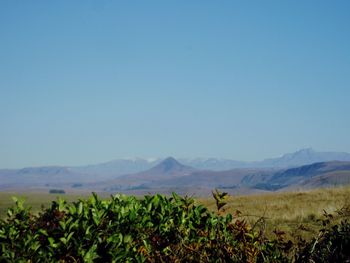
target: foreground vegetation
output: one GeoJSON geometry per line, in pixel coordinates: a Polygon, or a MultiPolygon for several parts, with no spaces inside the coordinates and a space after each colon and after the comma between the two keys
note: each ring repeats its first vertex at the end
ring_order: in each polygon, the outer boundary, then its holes
{"type": "Polygon", "coordinates": [[[342,262],[350,259],[350,225],[347,220],[350,215],[350,208],[344,207],[332,215],[325,213],[322,220],[312,219],[321,226],[315,237],[307,240],[300,236],[291,241],[284,232],[276,229],[267,234],[265,220],[262,216],[251,225],[241,216],[242,212],[236,210],[232,213],[227,213],[227,200],[226,194],[214,191],[215,212],[200,204],[196,204],[193,199],[173,194],[170,198],[161,195],[147,196],[141,199],[132,196],[116,195],[107,200],[101,200],[95,194],[87,200],[81,200],[68,203],[62,199],[51,202],[50,206],[35,214],[20,201],[15,199],[16,206],[8,210],[6,219],[0,221],[0,262],[22,261],[22,262],[174,262],[342,262]]]}

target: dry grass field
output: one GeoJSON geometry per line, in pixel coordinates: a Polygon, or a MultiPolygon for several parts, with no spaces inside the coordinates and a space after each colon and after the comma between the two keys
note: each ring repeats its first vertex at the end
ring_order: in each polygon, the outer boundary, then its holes
{"type": "MultiPolygon", "coordinates": [[[[267,233],[271,233],[275,229],[281,230],[286,232],[290,235],[295,234],[299,234],[305,238],[311,237],[321,228],[321,223],[316,221],[323,218],[324,211],[336,215],[336,212],[343,208],[350,208],[350,186],[345,187],[329,188],[305,191],[281,192],[265,194],[242,196],[231,196],[226,199],[227,204],[225,212],[235,214],[240,210],[239,218],[247,220],[254,226],[258,219],[263,218],[267,233]]],[[[215,211],[216,207],[214,199],[200,199],[196,201],[201,203],[215,211]]]]}

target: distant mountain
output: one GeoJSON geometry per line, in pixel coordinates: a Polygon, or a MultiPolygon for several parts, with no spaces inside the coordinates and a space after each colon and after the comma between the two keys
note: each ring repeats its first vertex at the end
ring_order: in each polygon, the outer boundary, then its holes
{"type": "Polygon", "coordinates": [[[109,176],[117,176],[144,171],[151,168],[162,160],[158,158],[147,159],[139,158],[125,158],[123,159],[118,159],[111,161],[99,164],[73,167],[70,167],[71,170],[80,173],[89,174],[98,176],[100,175],[109,176]]]}
{"type": "Polygon", "coordinates": [[[197,169],[184,165],[180,163],[173,157],[168,157],[149,170],[133,174],[125,175],[112,180],[110,180],[104,183],[106,186],[105,190],[127,189],[138,188],[144,188],[156,185],[161,181],[166,180],[170,178],[176,178],[189,175],[197,169]]]}
{"type": "Polygon", "coordinates": [[[302,149],[293,153],[284,154],[282,157],[276,158],[266,159],[260,162],[254,162],[249,164],[258,167],[273,167],[278,168],[295,167],[315,163],[319,162],[338,161],[350,161],[350,154],[343,152],[317,152],[310,148],[302,149]]]}
{"type": "Polygon", "coordinates": [[[34,167],[26,168],[15,170],[0,170],[0,189],[23,188],[30,188],[34,187],[37,188],[48,187],[57,185],[72,184],[92,181],[94,178],[81,174],[75,172],[71,170],[67,167],[53,166],[49,166],[45,167],[34,167]]]}
{"type": "Polygon", "coordinates": [[[319,176],[311,178],[300,183],[301,184],[293,187],[300,187],[304,188],[309,189],[324,187],[331,187],[345,185],[350,185],[350,171],[348,170],[341,170],[337,171],[334,171],[322,174],[319,176]]]}
{"type": "Polygon", "coordinates": [[[195,169],[189,166],[184,165],[179,162],[174,158],[172,157],[168,157],[154,167],[146,171],[139,173],[143,176],[160,176],[162,177],[167,176],[167,177],[171,176],[175,177],[188,175],[194,171],[195,169]]]}
{"type": "Polygon", "coordinates": [[[229,159],[221,158],[195,158],[191,159],[187,158],[179,158],[179,161],[184,164],[187,165],[203,170],[222,171],[228,170],[236,168],[245,168],[250,167],[249,163],[241,161],[237,161],[229,159]]]}
{"type": "Polygon", "coordinates": [[[350,183],[350,162],[330,161],[332,162],[322,162],[278,171],[273,173],[261,175],[248,175],[242,179],[242,185],[248,186],[260,189],[269,190],[275,190],[293,187],[308,188],[321,187],[333,185],[348,184],[350,183]]]}
{"type": "MultiPolygon", "coordinates": [[[[238,161],[230,159],[220,158],[178,158],[179,162],[185,165],[201,170],[222,171],[240,168],[284,168],[295,167],[310,164],[317,162],[336,161],[350,161],[350,153],[332,152],[316,152],[310,148],[300,150],[293,153],[287,153],[280,157],[267,159],[262,161],[248,162],[238,161]]],[[[154,158],[150,159],[136,158],[132,159],[118,159],[108,162],[99,164],[75,167],[68,167],[73,171],[79,173],[112,178],[112,177],[141,172],[149,169],[160,163],[164,159],[160,158],[154,158]]]]}
{"type": "Polygon", "coordinates": [[[326,152],[317,152],[311,149],[303,149],[296,152],[286,154],[278,158],[268,159],[257,162],[241,162],[228,159],[213,158],[181,159],[177,160],[172,157],[164,159],[121,159],[100,164],[76,167],[53,166],[16,169],[0,169],[0,190],[9,189],[49,188],[54,187],[77,188],[89,191],[101,190],[116,191],[128,189],[147,189],[154,188],[159,189],[177,187],[176,189],[202,187],[211,189],[217,187],[236,188],[243,187],[251,189],[274,190],[295,187],[315,187],[350,183],[349,170],[346,163],[350,161],[350,154],[346,153],[326,152]]]}
{"type": "Polygon", "coordinates": [[[242,169],[237,169],[222,171],[199,170],[189,166],[181,164],[180,162],[170,156],[154,167],[144,172],[122,176],[112,180],[107,181],[98,186],[105,190],[110,191],[144,189],[169,189],[174,188],[178,189],[187,188],[206,188],[211,189],[219,187],[232,188],[237,188],[244,177],[248,175],[256,175],[269,174],[275,170],[267,169],[250,169],[246,168],[242,169]]]}
{"type": "Polygon", "coordinates": [[[288,153],[281,156],[281,157],[266,159],[262,161],[246,162],[220,158],[201,158],[189,159],[183,158],[178,160],[184,164],[200,169],[204,170],[221,171],[239,168],[287,168],[300,166],[314,163],[318,162],[339,161],[350,161],[350,153],[340,152],[319,152],[315,151],[311,148],[305,148],[292,153],[288,153]]]}
{"type": "Polygon", "coordinates": [[[157,182],[156,184],[150,184],[151,187],[175,187],[179,188],[184,187],[193,187],[212,188],[210,189],[219,188],[232,188],[232,189],[240,187],[242,179],[249,175],[258,175],[271,174],[272,170],[268,169],[242,169],[238,168],[233,170],[221,171],[197,170],[189,174],[190,175],[174,178],[167,178],[157,182]]]}

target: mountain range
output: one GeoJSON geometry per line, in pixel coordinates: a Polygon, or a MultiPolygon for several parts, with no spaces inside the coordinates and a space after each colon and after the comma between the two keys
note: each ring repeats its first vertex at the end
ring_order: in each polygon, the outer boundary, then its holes
{"type": "Polygon", "coordinates": [[[18,169],[0,169],[0,190],[20,190],[60,188],[85,191],[132,191],[140,193],[152,191],[163,192],[175,191],[182,192],[186,189],[185,193],[209,192],[214,188],[224,188],[234,192],[247,192],[285,190],[295,188],[310,188],[350,183],[350,154],[333,152],[317,152],[311,149],[303,149],[293,153],[289,153],[277,158],[254,162],[242,162],[228,159],[210,158],[185,159],[181,158],[177,160],[172,157],[161,159],[120,159],[100,164],[75,167],[63,167],[59,166],[37,167],[18,169]]]}
{"type": "MultiPolygon", "coordinates": [[[[183,164],[197,169],[204,170],[221,171],[239,168],[287,168],[311,164],[316,162],[339,161],[350,161],[350,153],[340,152],[318,152],[310,148],[305,148],[292,153],[288,153],[276,158],[271,158],[260,161],[247,162],[234,160],[225,158],[178,158],[178,161],[183,164]]],[[[99,175],[97,176],[106,175],[117,176],[144,171],[153,167],[161,162],[165,158],[153,158],[149,159],[137,158],[130,158],[128,159],[118,159],[104,163],[99,164],[75,167],[68,167],[73,171],[80,173],[99,175]]]]}
{"type": "Polygon", "coordinates": [[[90,185],[90,187],[94,187],[101,191],[151,191],[158,192],[167,189],[179,190],[188,189],[192,189],[192,193],[205,192],[209,193],[212,188],[223,188],[234,193],[245,191],[244,192],[287,190],[298,188],[308,188],[323,187],[350,184],[350,162],[337,161],[321,162],[311,164],[292,168],[277,169],[265,168],[239,168],[223,171],[199,170],[182,164],[173,158],[169,157],[154,167],[148,170],[115,178],[98,184],[90,185]]]}

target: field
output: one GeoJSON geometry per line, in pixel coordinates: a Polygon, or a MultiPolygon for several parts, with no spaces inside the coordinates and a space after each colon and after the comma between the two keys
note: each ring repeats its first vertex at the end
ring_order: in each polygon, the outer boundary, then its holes
{"type": "MultiPolygon", "coordinates": [[[[234,213],[238,210],[242,213],[239,215],[253,224],[261,217],[265,218],[267,233],[271,233],[275,228],[290,233],[297,233],[306,238],[313,236],[319,229],[321,225],[316,221],[323,218],[324,211],[331,214],[345,207],[350,208],[350,187],[338,187],[336,188],[329,188],[306,191],[284,192],[267,194],[229,197],[227,200],[226,213],[234,213]]],[[[199,199],[198,202],[202,203],[210,209],[215,209],[215,201],[212,199],[199,199]]]]}
{"type": "MultiPolygon", "coordinates": [[[[263,222],[266,226],[267,233],[271,233],[275,229],[283,230],[287,233],[297,233],[306,238],[313,236],[319,229],[321,225],[314,219],[322,219],[325,210],[328,213],[332,213],[344,207],[350,207],[350,187],[338,187],[336,188],[329,188],[306,191],[280,192],[265,194],[241,196],[231,196],[226,199],[225,213],[237,214],[237,210],[240,211],[239,217],[248,220],[252,225],[259,219],[264,218],[263,222]]],[[[69,202],[76,201],[79,199],[85,199],[91,195],[79,193],[73,194],[57,195],[45,193],[27,193],[17,194],[13,192],[4,192],[0,194],[0,218],[5,218],[7,208],[14,204],[11,196],[16,196],[25,199],[25,204],[31,206],[34,211],[40,211],[42,205],[46,207],[59,196],[69,202]]],[[[215,200],[211,197],[206,198],[197,198],[196,202],[204,205],[214,211],[216,207],[215,200]]],[[[98,194],[102,198],[108,198],[109,194],[98,194]]]]}

